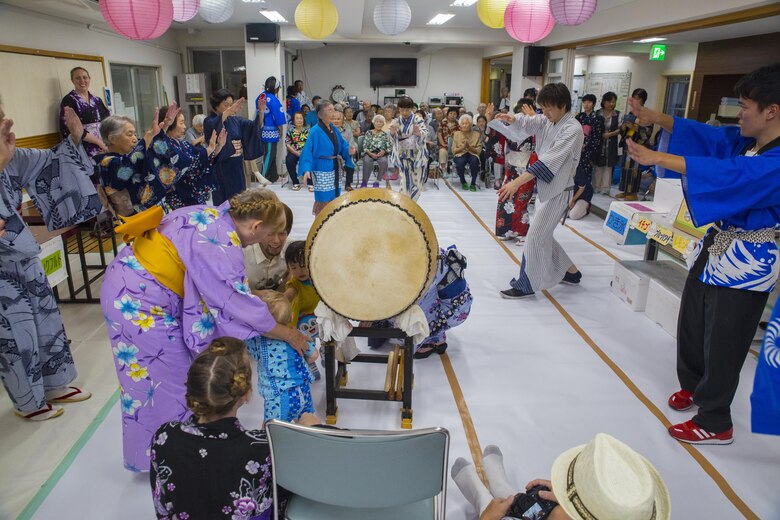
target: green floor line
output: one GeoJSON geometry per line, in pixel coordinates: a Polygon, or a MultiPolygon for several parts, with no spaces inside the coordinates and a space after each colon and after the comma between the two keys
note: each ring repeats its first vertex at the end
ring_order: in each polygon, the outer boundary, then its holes
{"type": "Polygon", "coordinates": [[[90,424],[42,486],[17,518],[17,520],[26,520],[30,519],[57,484],[61,478],[69,468],[79,453],[90,439],[105,419],[111,409],[118,401],[120,392],[118,388],[114,394],[110,397],[90,424]]]}

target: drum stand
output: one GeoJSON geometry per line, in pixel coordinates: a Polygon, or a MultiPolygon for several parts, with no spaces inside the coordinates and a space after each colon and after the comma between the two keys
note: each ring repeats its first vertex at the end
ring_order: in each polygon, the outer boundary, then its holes
{"type": "Polygon", "coordinates": [[[389,354],[358,354],[350,363],[372,363],[387,364],[386,378],[383,390],[357,389],[347,389],[348,376],[346,363],[336,360],[336,343],[332,341],[323,342],[325,353],[326,417],[326,424],[335,425],[338,417],[337,398],[383,401],[402,401],[401,416],[401,429],[411,429],[413,412],[412,407],[413,368],[414,343],[412,339],[398,328],[377,328],[355,327],[349,335],[353,337],[380,338],[399,338],[404,340],[404,347],[396,346],[389,354]]]}

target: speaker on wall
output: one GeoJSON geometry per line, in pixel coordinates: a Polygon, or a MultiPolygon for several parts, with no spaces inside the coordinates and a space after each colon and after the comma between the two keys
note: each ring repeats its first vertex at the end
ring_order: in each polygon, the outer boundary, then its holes
{"type": "Polygon", "coordinates": [[[523,71],[523,76],[530,77],[543,76],[543,70],[546,47],[525,46],[524,50],[523,71]]]}
{"type": "Polygon", "coordinates": [[[246,41],[250,43],[279,43],[280,39],[280,25],[273,23],[251,23],[246,25],[246,41]]]}

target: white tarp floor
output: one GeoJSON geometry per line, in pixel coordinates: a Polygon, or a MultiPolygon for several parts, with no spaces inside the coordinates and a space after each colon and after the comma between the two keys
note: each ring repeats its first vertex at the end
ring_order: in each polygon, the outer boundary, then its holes
{"type": "MultiPolygon", "coordinates": [[[[493,190],[455,194],[442,183],[440,191],[429,185],[420,202],[432,220],[441,246],[456,244],[468,260],[467,277],[475,300],[467,323],[450,333],[448,354],[474,424],[479,446],[500,445],[511,481],[521,488],[534,477],[548,477],[552,462],[563,449],[588,442],[597,432],[608,432],[636,449],[656,466],[671,491],[673,518],[780,518],[780,498],[775,487],[780,470],[780,438],[751,434],[749,398],[756,361],[752,355],[747,359],[732,410],[735,426],[734,445],[686,448],[669,437],[663,422],[683,422],[692,414],[671,411],[666,405],[667,396],[678,388],[675,372],[675,340],[641,313],[633,312],[609,291],[614,262],[606,250],[622,259],[641,259],[642,247],[616,247],[601,232],[602,221],[594,217],[567,224],[604,249],[600,249],[567,227],[558,227],[555,235],[585,276],[580,287],[561,285],[528,300],[510,301],[498,297],[519,268],[507,250],[519,259],[523,249],[508,241],[505,250],[481,224],[493,229],[496,197],[493,190]]],[[[12,416],[8,398],[0,399],[0,425],[4,438],[0,454],[0,518],[13,518],[21,512],[48,478],[49,495],[39,494],[23,516],[42,519],[130,519],[154,517],[147,474],[133,475],[122,468],[120,407],[114,403],[104,420],[96,416],[117,390],[111,354],[99,306],[66,306],[63,312],[80,374],[79,381],[95,393],[92,403],[68,406],[63,417],[40,425],[23,424],[12,416]],[[76,442],[95,420],[94,433],[84,444],[76,442]],[[70,449],[72,462],[60,464],[70,449]]],[[[471,460],[464,426],[441,360],[434,356],[415,363],[414,427],[443,426],[451,433],[450,464],[458,455],[471,460]]],[[[338,427],[399,429],[400,404],[340,400],[338,427]]],[[[291,237],[304,239],[311,223],[311,193],[276,188],[281,198],[293,208],[296,219],[291,237]]],[[[379,387],[384,379],[384,366],[359,365],[350,369],[350,386],[379,387]]],[[[476,514],[449,479],[447,501],[447,519],[476,519],[476,514]]],[[[257,397],[239,413],[245,427],[258,427],[262,416],[262,399],[257,397]]],[[[318,415],[325,416],[324,384],[318,381],[312,388],[318,415]]]]}

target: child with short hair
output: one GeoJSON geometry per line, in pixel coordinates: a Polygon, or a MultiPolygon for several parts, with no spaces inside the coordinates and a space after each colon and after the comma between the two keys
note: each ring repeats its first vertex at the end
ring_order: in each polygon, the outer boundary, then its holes
{"type": "MultiPolygon", "coordinates": [[[[319,355],[312,340],[304,358],[285,341],[268,338],[264,336],[258,336],[246,342],[248,351],[258,362],[258,384],[260,393],[264,399],[264,422],[274,418],[289,422],[298,420],[304,412],[313,413],[314,411],[309,384],[315,380],[307,367],[307,363],[314,364],[319,355]]],[[[290,304],[283,294],[272,290],[261,290],[253,293],[266,303],[271,314],[279,324],[286,325],[290,323],[293,315],[290,304]]]]}
{"type": "MultiPolygon", "coordinates": [[[[296,328],[305,334],[311,337],[313,342],[318,336],[318,331],[316,319],[314,312],[320,300],[311,280],[305,257],[305,241],[293,241],[288,246],[285,252],[285,259],[288,269],[289,277],[285,287],[284,296],[291,302],[292,318],[289,322],[289,326],[294,329],[296,328]]],[[[309,367],[317,381],[322,377],[315,363],[310,363],[309,367]]]]}

